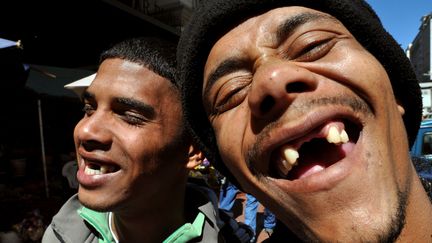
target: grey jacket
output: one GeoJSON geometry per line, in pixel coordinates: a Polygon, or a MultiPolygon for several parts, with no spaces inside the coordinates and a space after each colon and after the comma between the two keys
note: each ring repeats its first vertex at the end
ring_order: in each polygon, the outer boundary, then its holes
{"type": "MultiPolygon", "coordinates": [[[[248,242],[252,235],[251,230],[245,225],[237,222],[225,214],[224,212],[217,209],[218,202],[215,193],[208,188],[188,183],[187,186],[186,204],[193,205],[199,202],[198,210],[205,215],[205,220],[202,233],[201,238],[192,240],[195,242],[204,242],[208,243],[219,242],[248,242]]],[[[98,231],[79,216],[77,210],[83,207],[79,201],[77,195],[74,195],[65,203],[57,214],[53,218],[51,223],[46,230],[41,243],[61,242],[70,243],[96,243],[100,242],[97,235],[99,235],[98,231]]]]}

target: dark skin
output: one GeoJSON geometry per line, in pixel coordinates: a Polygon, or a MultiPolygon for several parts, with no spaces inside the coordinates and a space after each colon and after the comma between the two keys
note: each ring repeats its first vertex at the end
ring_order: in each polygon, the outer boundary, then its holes
{"type": "Polygon", "coordinates": [[[84,116],[75,128],[74,135],[79,166],[78,179],[80,183],[78,197],[84,205],[94,210],[114,212],[114,231],[121,242],[161,242],[187,221],[184,209],[184,197],[186,181],[189,170],[201,163],[203,158],[201,153],[192,145],[189,138],[185,137],[179,94],[170,81],[139,64],[116,58],[103,61],[94,80],[84,95],[84,116]]]}
{"type": "Polygon", "coordinates": [[[245,190],[255,196],[297,235],[307,241],[372,242],[394,240],[401,242],[430,242],[432,233],[432,206],[419,180],[410,160],[407,136],[403,122],[404,108],[400,106],[394,96],[389,78],[384,68],[355,38],[337,19],[325,13],[301,7],[285,7],[270,11],[247,20],[221,37],[212,48],[205,64],[203,90],[203,103],[215,133],[220,153],[224,162],[245,190]]]}

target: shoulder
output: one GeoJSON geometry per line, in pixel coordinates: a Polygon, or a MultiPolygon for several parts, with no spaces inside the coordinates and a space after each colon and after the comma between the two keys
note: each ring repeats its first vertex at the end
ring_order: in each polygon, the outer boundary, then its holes
{"type": "Polygon", "coordinates": [[[82,221],[80,217],[77,212],[77,210],[81,208],[82,206],[83,205],[79,202],[77,194],[76,194],[69,198],[66,202],[60,209],[58,213],[53,217],[52,224],[57,225],[62,225],[66,224],[77,223],[78,221],[82,221]]]}
{"type": "Polygon", "coordinates": [[[53,218],[51,223],[46,230],[43,237],[42,241],[43,243],[56,242],[97,242],[97,238],[92,232],[90,228],[79,215],[76,211],[82,207],[82,205],[78,199],[77,195],[74,195],[63,205],[59,211],[53,218]]]}

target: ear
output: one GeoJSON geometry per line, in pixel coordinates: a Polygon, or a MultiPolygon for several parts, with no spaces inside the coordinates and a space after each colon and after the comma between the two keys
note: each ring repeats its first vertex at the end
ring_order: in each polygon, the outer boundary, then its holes
{"type": "Polygon", "coordinates": [[[405,113],[405,109],[404,108],[398,100],[397,102],[398,110],[402,117],[405,113]]]}
{"type": "Polygon", "coordinates": [[[202,163],[204,159],[204,155],[203,154],[196,146],[192,144],[189,148],[188,157],[189,159],[187,164],[186,167],[190,170],[194,169],[194,168],[202,163]]]}

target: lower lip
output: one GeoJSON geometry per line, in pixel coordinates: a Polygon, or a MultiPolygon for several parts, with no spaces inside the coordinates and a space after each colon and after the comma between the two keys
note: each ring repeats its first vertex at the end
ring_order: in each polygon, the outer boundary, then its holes
{"type": "Polygon", "coordinates": [[[87,188],[92,188],[99,187],[103,186],[113,179],[117,172],[104,174],[100,175],[89,175],[84,173],[84,167],[80,167],[77,173],[77,178],[80,185],[87,188]]]}

